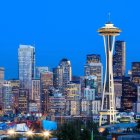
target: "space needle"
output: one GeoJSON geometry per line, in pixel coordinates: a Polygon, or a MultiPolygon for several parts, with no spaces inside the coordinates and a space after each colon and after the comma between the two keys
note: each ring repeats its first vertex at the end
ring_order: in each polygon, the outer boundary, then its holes
{"type": "Polygon", "coordinates": [[[107,122],[108,124],[112,124],[116,122],[116,114],[117,112],[115,104],[114,86],[113,75],[113,54],[115,39],[115,37],[119,35],[121,31],[120,29],[114,26],[111,22],[107,22],[104,27],[100,28],[98,31],[101,36],[103,36],[104,45],[106,57],[106,67],[104,81],[104,85],[102,97],[102,101],[100,114],[99,125],[100,127],[102,124],[102,120],[103,116],[107,116],[107,122]]]}

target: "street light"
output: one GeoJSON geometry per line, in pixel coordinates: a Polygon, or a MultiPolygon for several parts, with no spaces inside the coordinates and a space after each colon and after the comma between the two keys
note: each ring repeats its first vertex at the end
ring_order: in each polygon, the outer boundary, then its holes
{"type": "Polygon", "coordinates": [[[29,136],[32,136],[33,134],[34,133],[30,130],[25,133],[29,136]]]}
{"type": "Polygon", "coordinates": [[[6,132],[10,135],[14,135],[15,134],[15,130],[13,129],[11,129],[6,132]]]}
{"type": "Polygon", "coordinates": [[[105,130],[105,128],[103,127],[99,127],[98,130],[101,135],[102,135],[102,134],[105,130]]]}
{"type": "Polygon", "coordinates": [[[43,133],[44,137],[47,137],[48,139],[49,140],[49,136],[51,135],[49,131],[44,131],[43,133]]]}

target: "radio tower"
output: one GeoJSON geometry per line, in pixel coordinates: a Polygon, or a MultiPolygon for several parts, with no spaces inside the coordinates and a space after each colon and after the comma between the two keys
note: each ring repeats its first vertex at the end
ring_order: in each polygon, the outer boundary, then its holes
{"type": "Polygon", "coordinates": [[[118,36],[121,31],[121,30],[116,27],[110,22],[107,22],[104,27],[100,28],[98,31],[101,36],[103,36],[105,52],[106,56],[106,68],[104,82],[104,87],[102,97],[102,102],[100,114],[99,126],[103,125],[102,124],[102,116],[107,116],[107,120],[108,124],[111,124],[116,122],[116,113],[117,113],[115,104],[114,89],[113,72],[113,52],[115,40],[115,37],[118,36]]]}

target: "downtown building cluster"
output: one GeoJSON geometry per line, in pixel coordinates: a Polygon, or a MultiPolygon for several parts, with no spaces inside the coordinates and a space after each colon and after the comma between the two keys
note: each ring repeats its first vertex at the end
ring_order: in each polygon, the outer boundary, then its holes
{"type": "MultiPolygon", "coordinates": [[[[28,45],[20,45],[18,49],[18,79],[4,80],[4,68],[0,68],[0,108],[1,114],[18,113],[26,113],[45,114],[52,119],[60,119],[70,117],[95,117],[95,121],[98,121],[99,112],[101,108],[101,101],[103,89],[103,66],[100,54],[88,54],[86,58],[86,62],[84,66],[84,75],[79,77],[80,76],[73,76],[71,62],[67,58],[63,58],[58,65],[58,66],[50,70],[50,68],[46,66],[42,66],[38,67],[35,62],[36,59],[35,54],[35,47],[28,45]]],[[[129,72],[129,74],[126,74],[126,43],[123,41],[115,41],[115,49],[113,57],[113,65],[114,85],[116,105],[117,110],[121,111],[130,112],[140,113],[140,108],[139,110],[140,102],[140,62],[132,62],[132,68],[129,72]]]]}

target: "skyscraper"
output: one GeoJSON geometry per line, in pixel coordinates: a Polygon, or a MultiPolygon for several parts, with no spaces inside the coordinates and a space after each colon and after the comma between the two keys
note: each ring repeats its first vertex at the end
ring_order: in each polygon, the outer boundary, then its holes
{"type": "Polygon", "coordinates": [[[140,85],[140,62],[132,62],[132,82],[137,85],[140,85]]]}
{"type": "Polygon", "coordinates": [[[2,102],[3,104],[2,95],[2,89],[4,81],[4,68],[2,67],[0,67],[0,111],[2,108],[2,102]]]}
{"type": "Polygon", "coordinates": [[[2,91],[3,95],[2,93],[3,106],[3,110],[4,114],[6,114],[13,113],[14,105],[13,103],[14,99],[13,97],[11,83],[9,81],[5,81],[2,88],[2,91]]]}
{"type": "Polygon", "coordinates": [[[39,80],[35,79],[33,80],[32,81],[32,98],[33,102],[37,105],[37,111],[40,112],[41,112],[41,102],[40,98],[41,100],[40,87],[40,80],[38,79],[39,80]]]}
{"type": "Polygon", "coordinates": [[[72,72],[71,63],[68,59],[64,58],[60,61],[59,65],[62,70],[62,77],[63,81],[62,79],[63,83],[63,86],[66,86],[68,82],[69,83],[72,79],[72,72]]]}
{"type": "Polygon", "coordinates": [[[84,72],[85,74],[83,75],[88,76],[96,76],[97,78],[97,91],[98,95],[101,95],[103,87],[103,64],[102,66],[100,55],[96,54],[90,54],[92,55],[87,55],[87,59],[86,62],[87,62],[84,67],[84,72]]]}
{"type": "Polygon", "coordinates": [[[0,67],[0,81],[3,81],[4,79],[4,68],[2,67],[0,67]]]}
{"type": "Polygon", "coordinates": [[[115,44],[115,53],[113,57],[113,70],[114,74],[113,72],[115,78],[123,78],[121,77],[125,75],[126,63],[126,42],[122,41],[116,41],[115,44]]]}
{"type": "Polygon", "coordinates": [[[63,70],[64,69],[60,68],[60,66],[59,66],[55,68],[53,68],[53,84],[54,88],[59,89],[61,89],[63,85],[63,70]]]}
{"type": "Polygon", "coordinates": [[[32,95],[31,97],[32,92],[31,87],[32,89],[32,79],[34,78],[35,74],[35,48],[33,46],[27,45],[20,45],[18,51],[18,58],[19,70],[19,74],[20,88],[23,89],[29,90],[29,100],[31,100],[31,99],[32,95]]]}
{"type": "Polygon", "coordinates": [[[53,83],[53,73],[49,71],[45,73],[41,73],[41,77],[40,80],[41,88],[40,86],[41,90],[41,109],[42,113],[48,113],[49,100],[49,96],[51,89],[52,91],[53,83]]]}
{"type": "Polygon", "coordinates": [[[137,86],[131,81],[130,77],[123,77],[122,82],[122,97],[121,102],[122,106],[121,104],[123,111],[127,111],[131,112],[132,111],[133,103],[136,103],[137,99],[137,86]]]}

